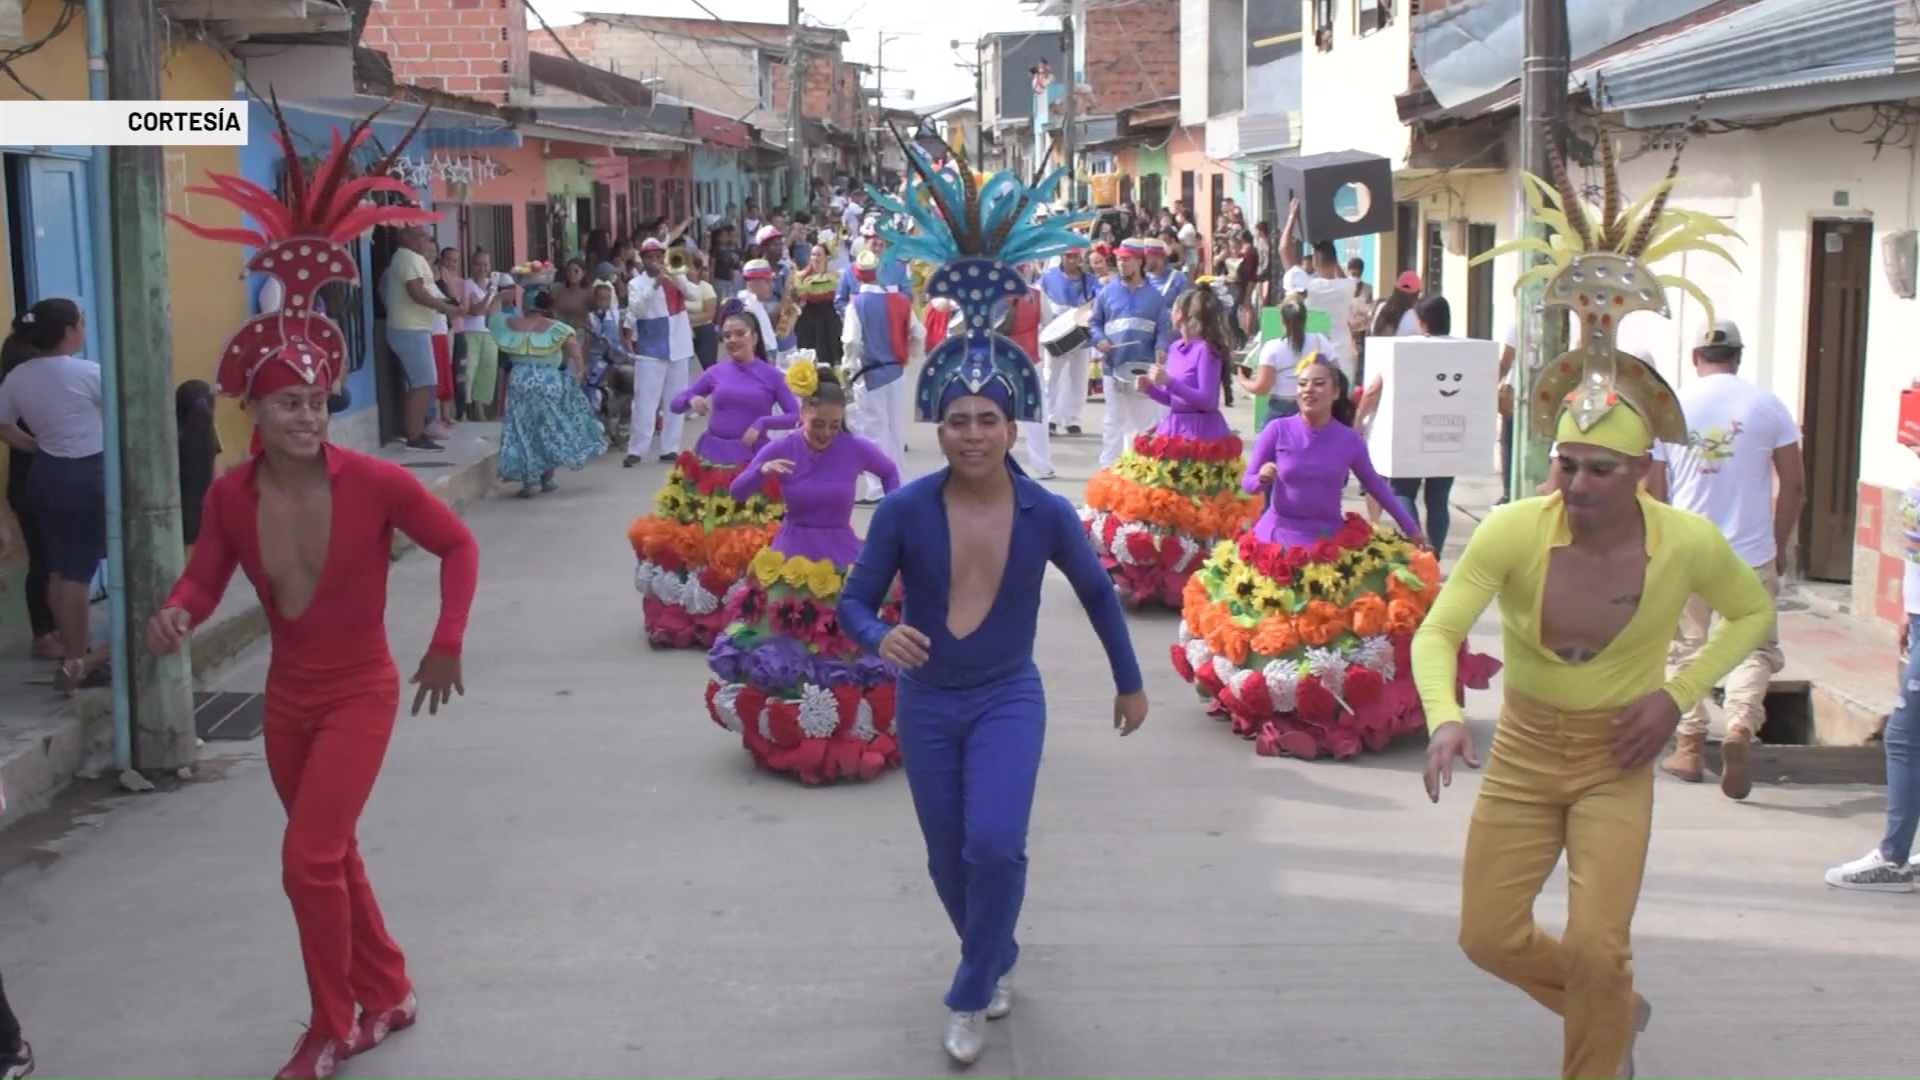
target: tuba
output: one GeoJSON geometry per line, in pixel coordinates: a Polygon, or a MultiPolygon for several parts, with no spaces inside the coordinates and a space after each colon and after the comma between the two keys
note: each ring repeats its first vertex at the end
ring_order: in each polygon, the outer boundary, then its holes
{"type": "Polygon", "coordinates": [[[790,275],[782,302],[774,322],[775,338],[786,338],[791,334],[801,311],[801,302],[798,297],[797,275],[790,275]]]}

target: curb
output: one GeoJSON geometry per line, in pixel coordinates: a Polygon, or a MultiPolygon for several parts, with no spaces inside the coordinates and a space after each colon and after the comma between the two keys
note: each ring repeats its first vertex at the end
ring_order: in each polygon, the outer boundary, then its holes
{"type": "MultiPolygon", "coordinates": [[[[28,719],[31,731],[0,744],[0,786],[6,791],[6,809],[0,813],[0,832],[46,807],[75,781],[111,772],[113,736],[111,697],[106,691],[91,691],[69,701],[51,703],[43,720],[28,719]]],[[[268,634],[265,612],[256,601],[215,622],[211,621],[195,631],[190,660],[196,690],[210,674],[268,634]]],[[[473,460],[436,474],[417,474],[427,489],[457,512],[489,497],[496,486],[497,448],[473,460]]],[[[395,534],[392,557],[396,561],[416,545],[403,535],[395,534]]],[[[229,589],[244,589],[251,600],[251,587],[238,574],[229,589]]]]}

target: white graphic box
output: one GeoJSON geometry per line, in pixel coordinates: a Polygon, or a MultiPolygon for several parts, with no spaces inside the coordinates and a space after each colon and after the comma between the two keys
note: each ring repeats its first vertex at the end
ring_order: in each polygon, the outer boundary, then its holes
{"type": "Polygon", "coordinates": [[[1369,449],[1375,468],[1389,478],[1484,476],[1497,469],[1495,450],[1498,427],[1497,398],[1499,343],[1487,340],[1413,337],[1370,338],[1366,344],[1367,376],[1382,378],[1382,396],[1369,433],[1369,449]]]}

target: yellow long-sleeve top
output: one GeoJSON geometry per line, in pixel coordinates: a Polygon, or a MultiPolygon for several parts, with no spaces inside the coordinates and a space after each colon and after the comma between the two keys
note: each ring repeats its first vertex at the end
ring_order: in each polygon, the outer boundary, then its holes
{"type": "Polygon", "coordinates": [[[1503,625],[1503,680],[1512,690],[1557,707],[1589,711],[1624,706],[1657,688],[1664,688],[1683,712],[1694,705],[1764,638],[1776,612],[1756,573],[1735,554],[1717,527],[1705,518],[1640,495],[1648,559],[1639,607],[1629,622],[1598,656],[1580,665],[1568,664],[1542,644],[1540,633],[1543,592],[1551,551],[1572,542],[1560,494],[1521,500],[1494,510],[1474,531],[1466,549],[1411,643],[1414,677],[1431,731],[1463,716],[1456,693],[1458,647],[1491,600],[1498,599],[1503,625]],[[1665,657],[1683,607],[1692,595],[1700,595],[1720,617],[1702,650],[1669,680],[1665,676],[1665,657]]]}

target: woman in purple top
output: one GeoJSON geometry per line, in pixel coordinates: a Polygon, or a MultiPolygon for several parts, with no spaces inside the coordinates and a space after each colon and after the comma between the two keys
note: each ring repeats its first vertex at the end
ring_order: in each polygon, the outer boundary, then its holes
{"type": "Polygon", "coordinates": [[[691,411],[711,418],[693,451],[680,454],[656,498],[656,512],[637,519],[628,530],[638,561],[634,586],[642,593],[647,637],[655,647],[708,647],[726,622],[721,599],[745,571],[747,564],[772,538],[784,511],[777,485],[736,501],[729,488],[767,431],[790,429],[798,422],[799,401],[778,369],[768,362],[756,319],[733,301],[723,311],[721,338],[727,359],[707,370],[668,405],[676,414],[691,411]]]}
{"type": "Polygon", "coordinates": [[[1344,522],[1341,500],[1349,475],[1359,478],[1363,490],[1389,508],[1402,536],[1420,540],[1419,526],[1372,465],[1365,440],[1351,425],[1355,411],[1344,376],[1338,369],[1316,359],[1299,373],[1299,413],[1271,421],[1259,436],[1242,481],[1244,490],[1255,495],[1271,489],[1270,505],[1252,529],[1254,538],[1265,544],[1310,545],[1333,534],[1344,522]]]}
{"type": "Polygon", "coordinates": [[[877,444],[844,430],[846,396],[829,367],[801,363],[789,369],[786,379],[803,398],[801,431],[767,442],[731,484],[732,498],[743,501],[777,477],[786,500],[787,514],[771,544],[754,558],[745,577],[727,597],[725,630],[714,640],[708,659],[714,677],[705,696],[713,721],[738,734],[755,762],[765,769],[792,773],[808,786],[840,780],[870,779],[900,760],[892,732],[894,672],[840,631],[835,610],[843,580],[862,545],[851,524],[857,482],[863,473],[874,473],[889,494],[900,485],[898,468],[877,444]]]}
{"type": "MultiPolygon", "coordinates": [[[[1439,568],[1416,524],[1372,466],[1363,438],[1350,426],[1354,407],[1344,375],[1328,359],[1315,358],[1298,372],[1298,414],[1274,420],[1261,432],[1242,483],[1249,494],[1272,489],[1271,505],[1237,543],[1221,545],[1195,574],[1184,599],[1179,643],[1171,649],[1174,668],[1262,755],[1353,757],[1363,749],[1379,750],[1398,735],[1424,727],[1424,716],[1411,680],[1409,642],[1439,590],[1439,568]],[[1342,514],[1342,492],[1351,474],[1392,513],[1401,532],[1377,532],[1359,514],[1342,514]]],[[[1475,656],[1462,670],[1488,672],[1498,666],[1475,656]]]]}
{"type": "Polygon", "coordinates": [[[1219,408],[1222,398],[1232,404],[1226,370],[1231,354],[1225,313],[1211,289],[1189,290],[1176,299],[1173,320],[1180,339],[1170,348],[1167,362],[1135,380],[1134,390],[1172,409],[1151,433],[1143,433],[1113,466],[1096,474],[1088,484],[1086,506],[1080,513],[1090,541],[1114,580],[1122,600],[1132,608],[1152,599],[1177,610],[1189,578],[1217,542],[1235,538],[1258,511],[1258,502],[1239,492],[1242,447],[1219,408]]]}

